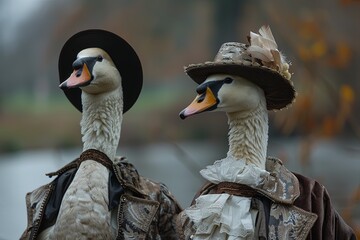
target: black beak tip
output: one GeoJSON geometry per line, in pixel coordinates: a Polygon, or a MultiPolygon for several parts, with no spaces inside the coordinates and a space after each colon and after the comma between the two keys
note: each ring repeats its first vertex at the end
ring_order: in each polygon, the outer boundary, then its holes
{"type": "Polygon", "coordinates": [[[61,90],[68,89],[66,82],[62,82],[59,86],[59,88],[63,89],[61,90]]]}
{"type": "Polygon", "coordinates": [[[184,111],[182,111],[181,113],[180,111],[179,117],[183,120],[187,117],[184,113],[184,111]]]}

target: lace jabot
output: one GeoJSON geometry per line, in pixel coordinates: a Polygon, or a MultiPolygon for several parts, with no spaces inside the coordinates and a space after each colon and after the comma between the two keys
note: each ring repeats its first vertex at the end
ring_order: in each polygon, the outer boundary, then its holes
{"type": "MultiPolygon", "coordinates": [[[[225,193],[221,194],[209,194],[198,197],[195,204],[184,211],[193,222],[196,228],[196,232],[192,239],[227,239],[231,240],[240,239],[252,239],[254,233],[255,221],[257,214],[257,210],[251,209],[251,198],[239,196],[231,195],[225,193]],[[232,216],[237,216],[235,220],[232,216]]],[[[246,165],[243,161],[229,157],[219,160],[199,172],[206,179],[214,184],[218,184],[222,182],[230,182],[243,184],[252,187],[257,187],[263,184],[266,180],[270,173],[262,169],[252,166],[246,165]]]]}

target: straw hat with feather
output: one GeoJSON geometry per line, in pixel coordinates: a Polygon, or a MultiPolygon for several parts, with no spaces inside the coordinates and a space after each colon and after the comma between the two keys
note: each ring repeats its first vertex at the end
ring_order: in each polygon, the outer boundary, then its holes
{"type": "Polygon", "coordinates": [[[209,75],[216,74],[228,74],[241,76],[256,84],[263,89],[266,98],[268,110],[279,110],[291,104],[295,98],[296,93],[294,89],[289,71],[289,65],[284,56],[278,51],[276,43],[269,26],[260,27],[259,34],[251,32],[248,38],[250,44],[246,44],[235,42],[224,43],[218,52],[213,61],[197,64],[192,64],[185,67],[185,71],[196,83],[201,84],[209,75]]]}

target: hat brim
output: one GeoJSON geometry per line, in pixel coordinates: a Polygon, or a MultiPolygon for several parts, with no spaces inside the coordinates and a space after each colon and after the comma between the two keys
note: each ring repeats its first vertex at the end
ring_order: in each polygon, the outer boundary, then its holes
{"type": "Polygon", "coordinates": [[[214,74],[228,74],[240,76],[256,84],[263,89],[267,102],[267,109],[270,110],[280,109],[284,108],[293,102],[296,93],[294,88],[290,81],[285,78],[275,71],[263,67],[249,66],[232,63],[223,63],[210,62],[203,64],[193,64],[185,68],[185,71],[189,77],[193,79],[196,83],[200,84],[205,81],[208,76],[214,74]]]}
{"type": "MultiPolygon", "coordinates": [[[[75,34],[65,43],[60,53],[58,65],[60,81],[60,84],[67,79],[73,71],[72,64],[81,50],[93,47],[100,48],[107,52],[112,59],[122,78],[123,102],[123,114],[130,109],[136,101],[142,89],[143,78],[142,67],[139,58],[133,48],[122,38],[111,32],[99,29],[89,29],[75,34]]],[[[81,94],[81,90],[77,88],[71,89],[64,89],[64,93],[71,103],[80,111],[82,111],[81,94]]]]}

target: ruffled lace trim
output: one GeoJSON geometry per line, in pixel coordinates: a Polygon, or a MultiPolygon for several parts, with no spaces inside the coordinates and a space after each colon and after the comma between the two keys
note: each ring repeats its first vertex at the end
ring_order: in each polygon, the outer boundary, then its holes
{"type": "Polygon", "coordinates": [[[211,182],[215,184],[222,182],[230,182],[239,183],[247,185],[251,187],[257,187],[263,184],[267,179],[270,173],[265,170],[259,168],[255,166],[250,165],[246,165],[243,160],[237,160],[232,157],[228,157],[221,160],[216,161],[213,165],[208,166],[204,169],[200,171],[200,174],[206,179],[211,182]]]}
{"type": "MultiPolygon", "coordinates": [[[[250,208],[251,198],[237,196],[226,194],[209,194],[200,196],[196,200],[196,204],[185,210],[189,218],[193,221],[196,228],[196,232],[193,239],[227,239],[231,240],[240,239],[253,239],[257,211],[250,208]]],[[[233,157],[228,157],[220,160],[200,171],[201,175],[206,179],[215,184],[222,182],[232,182],[244,184],[253,187],[257,187],[263,184],[271,173],[254,166],[245,165],[244,161],[234,159],[233,157]]]]}
{"type": "Polygon", "coordinates": [[[229,195],[230,194],[210,194],[204,195],[196,199],[196,204],[185,210],[185,211],[188,216],[194,223],[196,230],[193,239],[199,239],[203,240],[208,239],[227,239],[231,240],[240,239],[252,239],[254,232],[254,220],[257,214],[257,210],[250,210],[251,198],[242,197],[229,195]],[[232,217],[236,215],[236,218],[232,217]]]}

